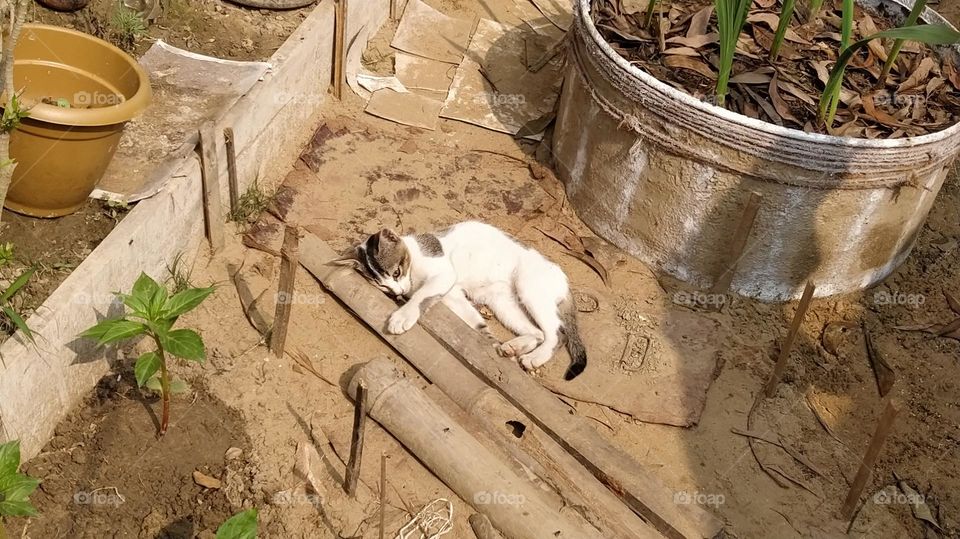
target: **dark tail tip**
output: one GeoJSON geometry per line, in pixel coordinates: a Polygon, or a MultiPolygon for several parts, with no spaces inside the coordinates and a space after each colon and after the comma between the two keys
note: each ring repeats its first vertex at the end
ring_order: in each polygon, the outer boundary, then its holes
{"type": "Polygon", "coordinates": [[[574,379],[578,376],[583,373],[586,367],[586,357],[584,356],[581,361],[574,361],[568,368],[564,376],[565,381],[570,381],[574,379]]]}

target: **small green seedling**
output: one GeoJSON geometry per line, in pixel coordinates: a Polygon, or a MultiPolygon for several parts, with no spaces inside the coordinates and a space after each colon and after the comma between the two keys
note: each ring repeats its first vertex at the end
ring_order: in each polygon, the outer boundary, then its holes
{"type": "Polygon", "coordinates": [[[795,0],[783,0],[782,6],[777,29],[770,50],[769,57],[770,61],[776,61],[778,57],[780,49],[785,38],[786,32],[792,20],[795,8],[795,0]]]}
{"type": "MultiPolygon", "coordinates": [[[[5,319],[21,332],[32,342],[34,342],[34,337],[33,333],[22,317],[17,311],[12,304],[12,299],[27,283],[36,271],[36,268],[29,268],[25,270],[4,289],[0,290],[0,311],[5,319]]],[[[10,242],[0,245],[0,268],[13,260],[13,255],[14,247],[10,242]]]]}
{"type": "Polygon", "coordinates": [[[238,513],[227,520],[218,528],[216,535],[216,539],[256,539],[257,535],[258,521],[257,509],[253,508],[248,510],[238,513]]]}
{"type": "Polygon", "coordinates": [[[0,120],[0,132],[5,133],[9,133],[18,128],[23,118],[29,117],[29,110],[22,107],[19,94],[14,94],[10,99],[8,107],[4,108],[0,120]]]}
{"type": "Polygon", "coordinates": [[[146,334],[154,343],[157,350],[144,353],[135,363],[134,371],[138,386],[145,386],[161,393],[163,406],[159,435],[165,435],[169,422],[170,394],[186,390],[186,384],[179,380],[170,381],[167,365],[167,354],[189,361],[204,362],[205,350],[201,336],[191,329],[172,329],[178,318],[196,307],[214,291],[214,287],[200,288],[188,288],[169,297],[167,289],[142,272],[130,294],[116,294],[132,312],[118,318],[104,320],[84,332],[80,336],[96,339],[100,347],[146,334]]]}
{"type": "Polygon", "coordinates": [[[6,536],[3,524],[4,519],[10,517],[27,517],[36,515],[38,510],[29,502],[29,497],[37,488],[39,481],[19,472],[20,460],[20,447],[19,440],[0,444],[0,537],[6,536]]]}
{"type": "Polygon", "coordinates": [[[266,192],[260,188],[256,179],[240,197],[235,209],[230,212],[229,217],[230,220],[241,225],[249,222],[256,217],[269,206],[273,199],[274,195],[266,192]]]}
{"type": "Polygon", "coordinates": [[[124,6],[122,2],[118,2],[116,10],[111,21],[111,25],[117,39],[119,45],[123,48],[131,49],[138,39],[146,34],[147,30],[147,23],[139,13],[124,6]]]}

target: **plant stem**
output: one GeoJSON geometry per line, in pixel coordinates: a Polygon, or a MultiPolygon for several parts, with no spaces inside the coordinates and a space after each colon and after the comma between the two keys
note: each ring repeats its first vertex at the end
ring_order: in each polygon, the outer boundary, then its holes
{"type": "MultiPolygon", "coordinates": [[[[11,29],[9,34],[2,42],[2,55],[0,55],[0,67],[3,73],[3,92],[6,96],[5,107],[10,107],[15,95],[15,90],[13,78],[14,50],[26,17],[27,6],[30,0],[18,0],[9,4],[11,21],[11,29]]],[[[11,163],[0,168],[0,207],[5,200],[13,175],[15,163],[11,163]]],[[[9,151],[10,133],[1,133],[0,138],[0,164],[8,162],[10,158],[9,151]]]]}
{"type": "Polygon", "coordinates": [[[170,397],[169,376],[166,364],[164,350],[160,342],[158,337],[154,335],[154,339],[160,359],[160,375],[162,402],[162,415],[160,427],[158,435],[162,437],[166,433],[169,423],[170,401],[170,397]]]}
{"type": "Polygon", "coordinates": [[[8,536],[7,536],[3,522],[0,519],[0,539],[7,539],[8,536]]]}
{"type": "MultiPolygon", "coordinates": [[[[903,38],[895,40],[884,64],[876,86],[878,88],[882,87],[885,83],[894,62],[904,42],[903,38]]],[[[921,13],[925,10],[926,4],[926,0],[916,0],[909,14],[902,27],[907,27],[915,25],[921,13]]]]}
{"type": "Polygon", "coordinates": [[[795,6],[795,0],[783,0],[778,26],[770,51],[769,58],[771,62],[776,61],[781,47],[785,37],[785,34],[793,17],[795,6]]]}
{"type": "Polygon", "coordinates": [[[649,28],[652,22],[652,20],[654,9],[657,3],[657,0],[648,0],[648,3],[645,15],[645,20],[644,27],[649,28]]]}

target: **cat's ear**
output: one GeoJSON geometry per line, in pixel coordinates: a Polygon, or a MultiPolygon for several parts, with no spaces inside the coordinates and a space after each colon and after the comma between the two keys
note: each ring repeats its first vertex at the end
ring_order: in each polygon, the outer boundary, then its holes
{"type": "Polygon", "coordinates": [[[397,233],[390,229],[384,228],[379,233],[381,242],[386,241],[390,243],[397,243],[400,241],[400,237],[397,233]]]}
{"type": "Polygon", "coordinates": [[[333,265],[351,267],[357,270],[361,270],[361,264],[359,258],[360,251],[358,247],[353,247],[344,253],[342,257],[331,261],[327,264],[333,265]]]}

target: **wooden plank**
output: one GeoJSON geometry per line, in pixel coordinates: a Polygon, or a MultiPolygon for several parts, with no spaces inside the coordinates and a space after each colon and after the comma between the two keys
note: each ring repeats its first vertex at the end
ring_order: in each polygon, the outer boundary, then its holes
{"type": "Polygon", "coordinates": [[[221,250],[225,243],[224,221],[220,195],[219,169],[217,157],[217,140],[212,122],[202,127],[199,133],[199,144],[201,160],[203,195],[204,219],[206,234],[213,252],[215,253],[221,250]]]}
{"type": "Polygon", "coordinates": [[[764,389],[764,395],[769,398],[774,394],[784,371],[802,322],[809,307],[815,290],[815,286],[812,282],[808,281],[806,285],[793,318],[786,337],[781,345],[778,359],[775,365],[774,370],[764,389]]]}
{"type": "Polygon", "coordinates": [[[233,129],[229,127],[224,129],[224,137],[228,170],[228,181],[231,213],[236,214],[239,203],[239,183],[237,169],[235,139],[235,135],[233,129]]]}
{"type": "Polygon", "coordinates": [[[736,271],[737,266],[743,257],[747,242],[755,221],[763,196],[756,192],[751,192],[733,237],[728,255],[728,261],[720,276],[716,280],[710,292],[716,294],[726,293],[729,289],[736,271]]]}
{"type": "MultiPolygon", "coordinates": [[[[514,363],[503,361],[480,333],[470,329],[444,305],[438,303],[428,311],[419,324],[403,335],[380,335],[406,358],[424,356],[432,359],[414,364],[426,378],[437,383],[444,382],[443,391],[467,410],[479,396],[471,372],[502,393],[511,404],[521,411],[632,509],[661,533],[672,538],[714,537],[724,527],[717,518],[701,507],[694,505],[679,505],[674,502],[675,491],[600,434],[586,418],[569,414],[569,408],[514,363]],[[441,360],[445,352],[454,355],[467,369],[455,370],[441,360]],[[422,339],[425,333],[435,336],[439,341],[422,339]]],[[[300,263],[329,290],[335,290],[338,298],[368,323],[374,331],[381,332],[383,323],[397,306],[351,270],[327,264],[339,256],[324,242],[308,232],[301,240],[300,263]]]]}
{"type": "Polygon", "coordinates": [[[874,434],[860,465],[859,469],[841,509],[841,516],[848,521],[853,517],[856,506],[870,476],[884,444],[891,430],[899,410],[890,398],[887,402],[874,434]]]}
{"type": "Polygon", "coordinates": [[[297,226],[286,225],[284,233],[284,237],[281,250],[281,266],[280,270],[275,314],[273,328],[271,334],[270,348],[272,353],[279,358],[283,356],[288,327],[293,304],[295,277],[298,266],[299,234],[297,226]]]}
{"type": "Polygon", "coordinates": [[[355,496],[361,466],[367,411],[367,388],[362,380],[356,387],[354,420],[349,460],[347,465],[344,484],[344,489],[351,497],[355,496]]]}

